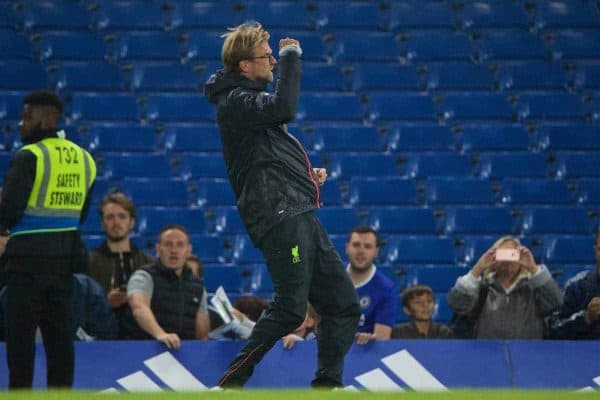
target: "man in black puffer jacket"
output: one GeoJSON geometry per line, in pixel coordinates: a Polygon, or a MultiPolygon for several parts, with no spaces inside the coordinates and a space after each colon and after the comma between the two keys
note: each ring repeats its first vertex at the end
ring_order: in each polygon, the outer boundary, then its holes
{"type": "Polygon", "coordinates": [[[308,300],[322,318],[318,340],[318,368],[312,386],[341,386],[344,356],[352,343],[360,315],[357,295],[345,271],[342,261],[314,212],[320,205],[319,186],[326,180],[326,170],[312,167],[307,155],[299,141],[287,131],[286,124],[294,119],[299,96],[302,52],[298,40],[286,38],[279,41],[279,77],[274,94],[265,91],[266,85],[273,80],[273,69],[277,63],[268,42],[269,35],[259,23],[247,23],[232,29],[226,34],[222,52],[224,70],[217,71],[208,81],[204,92],[217,109],[217,120],[222,136],[224,157],[228,168],[228,176],[236,196],[238,209],[254,245],[260,249],[266,261],[275,289],[275,297],[269,309],[256,325],[246,345],[231,364],[219,383],[220,387],[240,387],[249,379],[255,366],[278,340],[298,327],[304,320],[308,300]]]}

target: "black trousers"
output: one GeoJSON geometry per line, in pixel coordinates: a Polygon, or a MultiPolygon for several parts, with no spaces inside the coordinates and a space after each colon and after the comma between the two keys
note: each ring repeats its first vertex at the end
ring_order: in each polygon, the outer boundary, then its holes
{"type": "Polygon", "coordinates": [[[252,374],[255,366],[281,337],[295,330],[304,321],[308,300],[322,318],[318,327],[318,364],[315,378],[312,382],[313,387],[334,387],[342,385],[342,378],[344,358],[353,341],[360,315],[360,310],[357,295],[338,254],[314,212],[308,212],[285,220],[273,228],[261,242],[261,250],[264,256],[273,282],[275,293],[274,300],[266,313],[257,323],[246,345],[230,365],[218,384],[222,387],[242,387],[252,374]]]}
{"type": "Polygon", "coordinates": [[[32,262],[45,263],[46,271],[56,264],[56,271],[70,270],[69,260],[54,258],[31,258],[27,260],[9,260],[7,266],[9,270],[7,274],[5,305],[6,309],[7,339],[6,345],[7,361],[9,372],[9,389],[31,388],[33,381],[35,350],[35,335],[38,325],[41,330],[46,357],[47,373],[47,384],[49,388],[71,388],[73,383],[74,363],[74,347],[71,327],[72,321],[71,298],[73,283],[72,273],[24,272],[11,270],[11,263],[28,263],[32,262]]]}

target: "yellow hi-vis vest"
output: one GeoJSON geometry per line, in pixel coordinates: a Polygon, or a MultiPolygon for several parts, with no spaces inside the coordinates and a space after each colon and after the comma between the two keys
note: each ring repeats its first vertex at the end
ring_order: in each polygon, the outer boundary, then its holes
{"type": "Polygon", "coordinates": [[[33,185],[23,217],[11,231],[11,236],[23,234],[77,230],[81,213],[88,191],[96,176],[96,164],[88,152],[69,140],[58,138],[47,138],[37,142],[23,147],[18,151],[29,151],[36,156],[36,173],[33,185]]]}

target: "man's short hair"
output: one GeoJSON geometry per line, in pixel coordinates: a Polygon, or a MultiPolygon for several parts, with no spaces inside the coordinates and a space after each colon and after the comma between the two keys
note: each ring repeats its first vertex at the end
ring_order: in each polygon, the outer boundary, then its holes
{"type": "Polygon", "coordinates": [[[45,106],[54,108],[57,114],[60,115],[62,114],[63,104],[60,98],[54,93],[50,91],[41,90],[32,92],[25,97],[23,101],[23,105],[38,106],[45,106]]]}
{"type": "Polygon", "coordinates": [[[269,40],[270,34],[264,29],[260,23],[252,21],[237,26],[233,28],[229,28],[227,33],[223,34],[222,37],[225,38],[222,48],[221,57],[225,70],[240,73],[239,63],[244,60],[249,60],[254,56],[253,51],[260,43],[269,40]]]}
{"type": "Polygon", "coordinates": [[[356,227],[350,232],[348,236],[347,241],[349,243],[351,239],[353,233],[361,234],[365,234],[370,233],[374,235],[376,240],[376,247],[380,247],[381,243],[378,236],[377,232],[372,228],[369,226],[365,226],[361,225],[356,227]]]}
{"type": "Polygon", "coordinates": [[[103,207],[108,204],[113,203],[119,205],[129,213],[131,218],[136,218],[136,211],[135,206],[130,198],[121,192],[116,192],[107,195],[103,198],[99,206],[99,213],[102,220],[103,216],[103,207]]]}
{"type": "Polygon", "coordinates": [[[159,232],[157,238],[157,243],[160,243],[163,233],[169,230],[178,230],[185,234],[189,242],[190,235],[189,232],[183,225],[177,224],[169,224],[164,226],[163,226],[159,232]]]}
{"type": "Polygon", "coordinates": [[[416,284],[418,285],[413,285],[406,288],[402,291],[401,296],[402,303],[403,307],[408,307],[411,301],[416,297],[420,296],[424,294],[428,294],[433,300],[434,296],[433,290],[429,287],[425,285],[420,285],[416,284]]]}

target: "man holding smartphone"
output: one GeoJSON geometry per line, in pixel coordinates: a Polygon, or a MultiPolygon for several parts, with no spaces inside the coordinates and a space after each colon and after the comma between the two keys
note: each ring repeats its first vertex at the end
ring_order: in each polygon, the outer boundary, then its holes
{"type": "Polygon", "coordinates": [[[455,285],[448,294],[448,304],[458,315],[467,315],[476,319],[474,337],[481,339],[542,339],[546,331],[545,318],[560,307],[563,300],[561,291],[544,265],[537,265],[531,252],[514,237],[506,236],[501,238],[489,249],[484,253],[468,274],[458,278],[455,285]]]}

